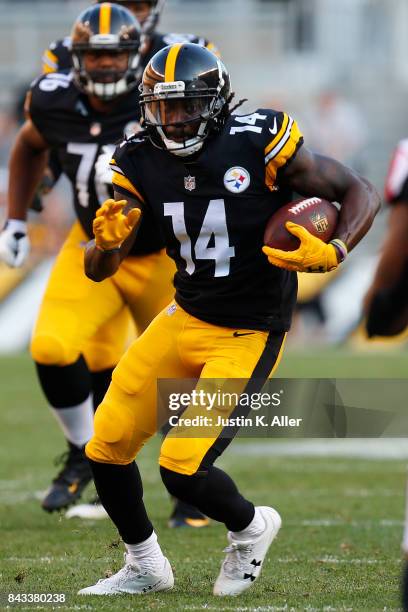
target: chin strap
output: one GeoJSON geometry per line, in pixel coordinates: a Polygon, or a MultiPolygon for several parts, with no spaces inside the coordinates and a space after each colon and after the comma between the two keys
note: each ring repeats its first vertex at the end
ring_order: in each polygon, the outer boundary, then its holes
{"type": "MultiPolygon", "coordinates": [[[[242,105],[247,101],[249,100],[247,99],[242,99],[238,101],[238,102],[235,106],[228,110],[230,114],[242,105]]],[[[234,95],[235,94],[231,94],[229,101],[231,101],[234,95]]]]}

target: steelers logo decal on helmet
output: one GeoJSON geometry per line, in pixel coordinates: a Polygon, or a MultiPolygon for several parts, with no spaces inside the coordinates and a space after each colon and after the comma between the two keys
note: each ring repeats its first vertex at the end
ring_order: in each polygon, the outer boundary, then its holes
{"type": "Polygon", "coordinates": [[[249,187],[250,183],[250,175],[248,171],[244,168],[236,166],[238,167],[233,167],[228,170],[227,171],[224,176],[224,185],[226,189],[233,193],[242,193],[249,187]]]}

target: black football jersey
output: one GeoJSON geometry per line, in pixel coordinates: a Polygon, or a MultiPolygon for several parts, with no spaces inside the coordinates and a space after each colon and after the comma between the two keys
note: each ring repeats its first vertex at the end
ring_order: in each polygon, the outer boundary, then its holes
{"type": "MultiPolygon", "coordinates": [[[[141,57],[141,65],[143,70],[154,54],[163,48],[171,44],[182,42],[190,42],[198,44],[207,48],[218,55],[218,51],[214,44],[204,38],[192,34],[174,33],[163,34],[156,32],[150,37],[150,45],[146,53],[141,57]]],[[[50,44],[49,48],[44,51],[42,58],[42,71],[44,74],[52,72],[59,72],[72,68],[72,61],[70,51],[71,40],[70,37],[65,37],[50,44]]]]}
{"type": "Polygon", "coordinates": [[[303,140],[296,122],[285,113],[259,108],[255,113],[243,116],[231,115],[219,135],[208,139],[200,153],[191,161],[171,154],[152,145],[147,136],[139,135],[117,146],[112,163],[114,191],[141,201],[144,211],[152,210],[163,230],[168,254],[178,266],[175,280],[176,300],[186,311],[200,319],[216,325],[238,328],[284,331],[289,328],[297,290],[297,275],[270,265],[262,251],[264,230],[269,217],[285,203],[291,201],[293,195],[279,175],[279,171],[293,160],[303,140]]]}
{"type": "MultiPolygon", "coordinates": [[[[90,105],[87,97],[80,92],[73,82],[71,72],[47,74],[41,77],[32,85],[29,96],[29,115],[35,126],[54,151],[62,171],[69,179],[73,187],[75,212],[80,223],[88,237],[93,238],[92,224],[96,211],[107,198],[112,197],[113,192],[111,186],[104,181],[98,180],[95,165],[101,156],[105,157],[107,166],[116,143],[126,135],[131,135],[140,127],[138,121],[140,117],[139,102],[139,93],[136,89],[112,103],[112,113],[98,113],[90,105]]],[[[154,252],[163,248],[163,239],[151,213],[143,220],[144,231],[136,241],[130,254],[135,255],[154,252]]]]}

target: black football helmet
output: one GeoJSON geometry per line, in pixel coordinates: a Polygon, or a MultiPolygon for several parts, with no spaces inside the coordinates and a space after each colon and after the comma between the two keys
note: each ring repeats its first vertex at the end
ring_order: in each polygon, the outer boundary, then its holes
{"type": "Polygon", "coordinates": [[[144,126],[148,131],[153,144],[178,156],[189,156],[200,150],[205,140],[210,134],[220,130],[228,115],[228,103],[231,98],[230,77],[223,63],[209,50],[199,45],[191,43],[178,43],[164,48],[155,54],[146,67],[142,78],[140,102],[144,126]]]}
{"type": "Polygon", "coordinates": [[[129,10],[115,3],[104,2],[90,7],[81,13],[74,24],[71,36],[71,50],[76,84],[86,93],[104,100],[109,100],[125,93],[137,86],[140,81],[141,71],[139,67],[141,34],[140,26],[137,20],[129,10]],[[116,52],[128,51],[128,63],[127,68],[124,72],[102,70],[90,72],[85,69],[83,57],[84,52],[102,50],[116,52]]]}
{"type": "MultiPolygon", "coordinates": [[[[142,34],[146,36],[150,36],[156,28],[162,11],[166,0],[114,0],[116,4],[123,4],[131,10],[131,5],[144,4],[150,4],[150,11],[148,16],[141,25],[142,34]]],[[[102,0],[98,0],[98,4],[104,1],[102,0]]]]}

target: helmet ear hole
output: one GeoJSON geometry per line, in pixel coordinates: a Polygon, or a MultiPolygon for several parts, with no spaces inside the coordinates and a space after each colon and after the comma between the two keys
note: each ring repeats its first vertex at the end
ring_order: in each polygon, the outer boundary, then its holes
{"type": "Polygon", "coordinates": [[[141,106],[143,119],[153,144],[167,150],[176,155],[184,156],[191,155],[199,150],[205,141],[212,133],[220,130],[227,117],[228,101],[230,97],[230,77],[224,65],[210,50],[193,43],[177,43],[161,50],[152,57],[143,74],[141,93],[141,106]],[[170,55],[172,60],[167,62],[170,55]]]}

